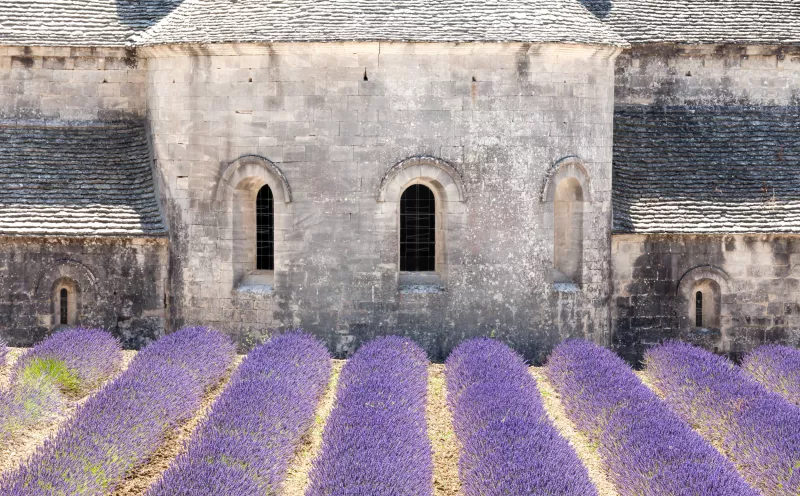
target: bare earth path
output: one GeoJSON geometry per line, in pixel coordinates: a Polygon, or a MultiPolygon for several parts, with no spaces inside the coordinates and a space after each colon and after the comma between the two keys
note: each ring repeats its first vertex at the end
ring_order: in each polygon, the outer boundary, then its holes
{"type": "MultiPolygon", "coordinates": [[[[61,425],[73,415],[78,407],[88,399],[91,395],[79,400],[68,399],[64,413],[54,420],[39,425],[25,431],[16,436],[6,445],[0,447],[0,474],[18,467],[28,460],[45,441],[56,433],[61,425]]],[[[9,354],[9,366],[5,368],[0,376],[0,388],[8,387],[8,378],[12,365],[26,349],[18,348],[12,348],[9,354]]],[[[135,355],[136,351],[123,351],[123,360],[121,368],[117,375],[126,369],[135,355]]],[[[108,380],[106,384],[116,377],[116,375],[108,380]]]]}
{"type": "Polygon", "coordinates": [[[542,397],[545,410],[561,435],[568,440],[582,462],[587,469],[590,479],[597,489],[600,496],[618,496],[618,492],[608,476],[597,453],[597,448],[591,443],[587,437],[577,430],[574,424],[567,416],[563,405],[560,400],[560,396],[551,385],[541,367],[530,367],[530,373],[537,379],[537,386],[542,397]]]}
{"type": "Polygon", "coordinates": [[[446,401],[446,387],[445,368],[444,364],[431,364],[428,369],[428,395],[427,412],[428,436],[433,447],[434,496],[457,496],[461,494],[461,483],[458,472],[458,464],[460,447],[453,428],[452,416],[446,401]]]}
{"type": "Polygon", "coordinates": [[[288,469],[288,475],[281,494],[285,496],[303,496],[309,484],[309,476],[313,461],[319,453],[322,445],[322,435],[325,424],[333,408],[336,398],[336,391],[341,371],[346,361],[342,360],[334,360],[331,377],[327,388],[319,404],[316,414],[314,426],[303,441],[288,469]]]}
{"type": "Polygon", "coordinates": [[[226,387],[233,373],[243,360],[244,355],[237,355],[221,380],[205,394],[195,415],[178,427],[167,434],[160,447],[142,464],[130,471],[120,485],[111,495],[118,496],[124,496],[143,495],[152,484],[156,482],[161,475],[178,455],[185,450],[186,444],[202,421],[206,419],[212,405],[226,387]]]}

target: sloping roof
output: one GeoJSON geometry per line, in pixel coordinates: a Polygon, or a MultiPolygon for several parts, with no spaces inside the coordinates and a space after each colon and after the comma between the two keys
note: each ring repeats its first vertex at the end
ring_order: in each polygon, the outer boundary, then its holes
{"type": "Polygon", "coordinates": [[[800,233],[800,107],[676,107],[622,106],[615,110],[613,184],[614,231],[618,233],[800,233]]]}
{"type": "Polygon", "coordinates": [[[624,41],[600,22],[576,0],[505,0],[500,2],[480,0],[186,0],[180,6],[154,26],[136,37],[139,44],[255,42],[352,41],[471,42],[556,42],[625,45],[624,41]]]}
{"type": "Polygon", "coordinates": [[[145,29],[170,12],[182,0],[3,0],[0,4],[0,45],[62,46],[126,46],[130,37],[135,33],[145,29]]]}
{"type": "Polygon", "coordinates": [[[693,44],[800,44],[800,0],[580,0],[587,8],[629,42],[633,44],[663,42],[693,44]]]}
{"type": "Polygon", "coordinates": [[[137,123],[63,125],[5,122],[0,122],[0,234],[34,236],[40,235],[94,237],[99,236],[128,237],[144,237],[165,236],[166,229],[160,213],[154,187],[148,144],[144,125],[137,123]]]}

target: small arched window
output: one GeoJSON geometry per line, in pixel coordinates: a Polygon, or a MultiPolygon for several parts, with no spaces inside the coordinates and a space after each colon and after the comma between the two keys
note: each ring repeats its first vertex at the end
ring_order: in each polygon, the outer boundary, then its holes
{"type": "Polygon", "coordinates": [[[69,325],[69,291],[65,288],[60,289],[59,306],[59,319],[60,325],[69,325]]]}
{"type": "Polygon", "coordinates": [[[258,192],[256,200],[256,270],[274,270],[274,228],[275,224],[274,213],[274,201],[272,191],[268,185],[264,185],[258,192]]]}
{"type": "Polygon", "coordinates": [[[410,185],[403,193],[400,202],[400,270],[407,272],[430,272],[436,270],[436,199],[431,189],[421,184],[410,185]]]}
{"type": "Polygon", "coordinates": [[[571,177],[563,180],[557,185],[554,198],[554,256],[555,282],[564,283],[580,283],[582,272],[583,244],[583,203],[584,199],[583,190],[578,180],[571,177]]]}
{"type": "Polygon", "coordinates": [[[697,291],[695,297],[695,327],[703,327],[703,295],[702,291],[697,291]]]}

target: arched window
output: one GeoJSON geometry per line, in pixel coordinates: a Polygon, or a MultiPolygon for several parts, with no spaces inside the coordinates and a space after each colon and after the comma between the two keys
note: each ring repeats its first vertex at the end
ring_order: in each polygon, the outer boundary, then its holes
{"type": "Polygon", "coordinates": [[[258,192],[256,200],[256,270],[274,270],[274,201],[272,191],[268,185],[264,185],[258,192]]]}
{"type": "Polygon", "coordinates": [[[555,282],[564,283],[580,283],[582,274],[583,242],[583,190],[578,180],[573,177],[563,179],[557,186],[554,197],[554,254],[555,282]]]}
{"type": "Polygon", "coordinates": [[[690,318],[693,318],[695,328],[720,329],[721,299],[721,293],[719,284],[715,281],[708,279],[703,279],[696,282],[692,291],[693,296],[690,307],[690,318]]]}
{"type": "Polygon", "coordinates": [[[60,317],[59,319],[60,325],[69,325],[69,291],[65,288],[60,289],[59,307],[60,305],[60,317]]]}
{"type": "Polygon", "coordinates": [[[436,199],[431,189],[421,184],[413,184],[403,192],[400,202],[400,270],[407,272],[430,272],[436,270],[436,199]]]}
{"type": "Polygon", "coordinates": [[[697,291],[695,297],[695,327],[703,327],[703,295],[702,291],[697,291]]]}

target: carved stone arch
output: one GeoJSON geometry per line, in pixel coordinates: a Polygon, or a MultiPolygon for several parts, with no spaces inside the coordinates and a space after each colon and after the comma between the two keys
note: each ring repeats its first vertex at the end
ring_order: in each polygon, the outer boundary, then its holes
{"type": "Polygon", "coordinates": [[[381,181],[377,195],[377,202],[399,201],[400,196],[406,186],[414,180],[423,180],[436,186],[440,193],[443,193],[445,202],[466,202],[466,192],[461,174],[451,165],[442,159],[429,156],[416,156],[401,161],[388,170],[381,181]]]}
{"type": "Polygon", "coordinates": [[[722,269],[716,266],[708,264],[695,267],[687,271],[680,279],[677,286],[676,291],[679,296],[682,296],[688,300],[693,287],[698,281],[707,280],[713,281],[719,285],[721,291],[726,292],[729,290],[730,276],[722,269]]]}
{"type": "Polygon", "coordinates": [[[93,272],[86,266],[74,260],[65,259],[57,261],[54,265],[43,270],[38,279],[34,293],[36,298],[37,313],[41,315],[50,315],[50,324],[51,328],[60,324],[58,319],[60,296],[60,289],[67,289],[69,305],[67,325],[75,325],[80,324],[80,319],[86,305],[95,300],[97,280],[93,272]]]}
{"type": "Polygon", "coordinates": [[[582,160],[576,156],[569,156],[556,161],[547,171],[540,196],[540,202],[553,202],[555,198],[555,194],[557,187],[563,180],[571,178],[575,179],[580,184],[583,194],[583,201],[587,202],[592,201],[593,195],[590,178],[586,167],[582,160]]]}
{"type": "Polygon", "coordinates": [[[215,199],[220,202],[232,198],[235,190],[244,180],[260,180],[270,186],[276,202],[292,203],[292,192],[286,176],[274,163],[263,157],[255,155],[247,155],[239,158],[229,164],[223,173],[216,187],[215,199]]]}
{"type": "Polygon", "coordinates": [[[37,298],[47,297],[49,299],[50,292],[58,280],[63,279],[71,279],[80,286],[82,293],[87,294],[94,294],[96,287],[96,277],[92,271],[82,263],[68,259],[64,259],[56,262],[56,264],[43,270],[39,276],[35,292],[37,298]]]}

